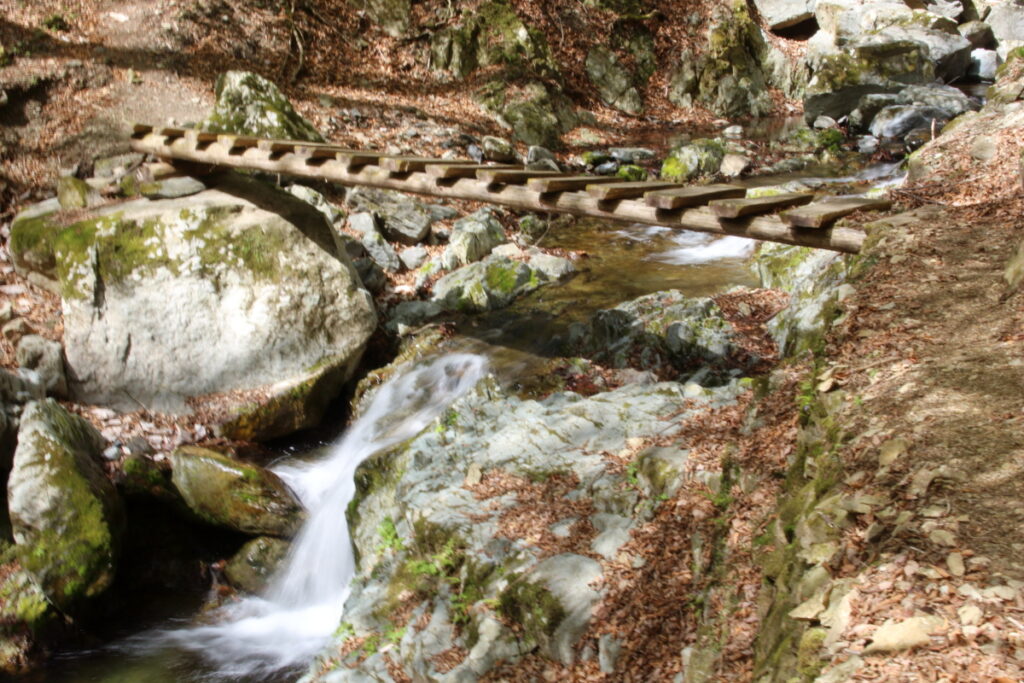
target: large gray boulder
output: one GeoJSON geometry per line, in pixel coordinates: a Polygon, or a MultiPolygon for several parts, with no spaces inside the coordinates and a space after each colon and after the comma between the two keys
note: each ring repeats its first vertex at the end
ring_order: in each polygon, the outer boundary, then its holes
{"type": "MultiPolygon", "coordinates": [[[[471,313],[488,311],[507,307],[513,300],[555,280],[547,274],[553,265],[547,260],[542,267],[496,254],[491,254],[482,260],[465,266],[443,277],[434,284],[433,301],[441,305],[445,310],[471,313]]],[[[564,259],[560,259],[570,266],[562,272],[571,272],[571,263],[564,259]]]]}
{"type": "Polygon", "coordinates": [[[447,269],[454,269],[482,259],[489,254],[494,247],[507,242],[503,227],[495,216],[493,210],[484,208],[454,223],[448,245],[442,257],[442,265],[447,269]]]}
{"type": "Polygon", "coordinates": [[[63,611],[71,611],[101,594],[113,581],[120,548],[120,537],[124,523],[123,509],[114,487],[106,477],[98,461],[105,443],[99,433],[85,420],[66,411],[51,398],[28,404],[22,416],[13,466],[8,483],[8,502],[12,528],[22,565],[34,578],[49,600],[63,611]]]}
{"type": "Polygon", "coordinates": [[[68,227],[41,218],[12,226],[15,233],[31,228],[52,250],[52,269],[39,274],[55,280],[62,296],[69,389],[78,400],[129,410],[145,408],[175,413],[190,413],[192,403],[207,395],[259,389],[215,400],[225,434],[241,438],[267,438],[314,424],[355,368],[377,320],[374,308],[339,240],[320,212],[286,193],[247,178],[232,175],[218,187],[187,198],[153,201],[142,199],[101,208],[68,227]]]}
{"type": "Polygon", "coordinates": [[[761,16],[773,31],[787,28],[808,20],[814,18],[814,2],[807,0],[755,0],[754,4],[761,16]]]}
{"type": "Polygon", "coordinates": [[[884,108],[875,116],[870,126],[870,131],[875,137],[901,139],[911,131],[925,126],[932,127],[938,132],[949,119],[944,110],[934,107],[918,105],[897,105],[884,108]]]}
{"type": "Polygon", "coordinates": [[[260,137],[324,142],[324,138],[311,123],[298,114],[291,104],[274,83],[254,73],[241,71],[230,71],[218,76],[215,86],[216,102],[210,114],[197,127],[212,132],[251,135],[260,137]]]}
{"type": "MultiPolygon", "coordinates": [[[[401,192],[364,187],[359,187],[348,194],[347,203],[357,211],[372,213],[376,217],[384,236],[393,241],[408,245],[415,245],[426,239],[436,218],[429,205],[401,192]]],[[[369,231],[361,228],[362,233],[369,231]]]]}
{"type": "Polygon", "coordinates": [[[1009,50],[1024,44],[1024,4],[1012,0],[1008,0],[994,5],[990,13],[985,20],[990,26],[994,37],[1000,50],[1000,57],[1005,60],[1009,50]]]}

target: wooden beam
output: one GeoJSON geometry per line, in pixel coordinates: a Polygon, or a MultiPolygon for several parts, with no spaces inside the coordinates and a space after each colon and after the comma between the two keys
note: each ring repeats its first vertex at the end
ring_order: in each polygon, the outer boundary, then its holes
{"type": "Polygon", "coordinates": [[[810,193],[785,193],[777,195],[745,199],[725,199],[710,201],[709,206],[717,217],[730,219],[773,212],[777,210],[811,202],[815,196],[810,193]]]}
{"type": "Polygon", "coordinates": [[[696,186],[648,192],[644,195],[646,203],[650,206],[664,210],[673,210],[706,204],[712,200],[730,198],[744,198],[747,190],[741,186],[726,184],[714,184],[703,186],[696,186]]]}
{"type": "Polygon", "coordinates": [[[837,200],[815,202],[802,207],[782,212],[779,217],[789,226],[819,229],[831,224],[840,218],[861,210],[887,210],[893,205],[889,199],[874,198],[845,198],[837,200]]]}
{"type": "Polygon", "coordinates": [[[542,194],[520,185],[511,184],[497,187],[476,178],[456,178],[440,185],[436,176],[418,171],[399,178],[378,166],[353,167],[339,160],[328,160],[318,165],[309,164],[309,159],[293,153],[274,158],[269,152],[253,147],[240,154],[231,154],[228,148],[216,143],[202,151],[183,138],[171,140],[160,134],[152,134],[129,142],[133,150],[169,160],[181,160],[232,168],[256,170],[334,182],[348,186],[367,186],[446,198],[485,202],[525,211],[552,212],[592,217],[613,221],[701,231],[721,235],[732,235],[853,253],[858,252],[865,238],[863,231],[850,228],[838,227],[819,230],[806,230],[786,225],[777,216],[760,216],[723,221],[707,206],[668,212],[647,205],[644,201],[626,200],[612,205],[586,193],[574,192],[542,194]]]}
{"type": "Polygon", "coordinates": [[[481,169],[476,172],[476,178],[490,184],[498,184],[521,185],[525,184],[529,179],[540,177],[565,176],[569,174],[551,171],[536,171],[512,169],[506,170],[481,169]]]}
{"type": "Polygon", "coordinates": [[[440,180],[446,179],[463,178],[475,178],[478,170],[524,170],[524,167],[517,165],[504,165],[482,164],[470,162],[451,161],[445,164],[430,165],[424,170],[430,175],[440,180]]]}
{"type": "Polygon", "coordinates": [[[439,164],[450,164],[452,160],[446,160],[434,158],[414,157],[397,157],[381,157],[378,165],[385,169],[394,173],[405,173],[425,170],[426,167],[439,164]]]}
{"type": "Polygon", "coordinates": [[[527,188],[542,193],[582,190],[588,186],[597,184],[621,182],[619,178],[612,176],[569,176],[565,177],[533,178],[527,182],[527,188]]]}
{"type": "Polygon", "coordinates": [[[383,155],[382,153],[365,151],[338,151],[335,156],[336,160],[348,167],[355,168],[370,165],[377,164],[383,155]]]}
{"type": "Polygon", "coordinates": [[[636,181],[634,182],[618,182],[606,184],[594,184],[587,187],[588,194],[602,201],[626,199],[640,197],[650,191],[681,187],[678,183],[655,181],[636,181]]]}

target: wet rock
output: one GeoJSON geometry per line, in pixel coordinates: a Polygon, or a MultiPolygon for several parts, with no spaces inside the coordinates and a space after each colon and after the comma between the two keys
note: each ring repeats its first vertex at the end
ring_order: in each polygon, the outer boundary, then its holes
{"type": "Polygon", "coordinates": [[[517,162],[517,156],[514,148],[508,140],[492,136],[484,136],[481,141],[483,157],[484,160],[506,163],[517,162]]]}
{"type": "Polygon", "coordinates": [[[256,399],[237,399],[221,428],[242,438],[279,435],[314,423],[354,369],[376,320],[372,302],[362,288],[339,239],[321,213],[286,193],[242,176],[229,174],[218,187],[184,199],[152,201],[141,199],[98,209],[68,227],[36,219],[16,226],[19,240],[51,255],[29,263],[49,266],[44,276],[58,280],[64,308],[65,348],[71,395],[86,401],[135,411],[141,403],[154,410],[192,412],[187,399],[220,392],[265,387],[256,399]]]}
{"type": "Polygon", "coordinates": [[[588,77],[605,103],[626,113],[634,115],[641,113],[643,105],[639,92],[633,84],[633,74],[621,65],[615,53],[607,46],[596,46],[588,52],[585,65],[588,77]]]}
{"type": "Polygon", "coordinates": [[[682,182],[718,173],[726,153],[725,145],[715,140],[699,139],[673,150],[663,163],[660,174],[662,179],[682,182]]]}
{"type": "Polygon", "coordinates": [[[28,404],[22,416],[13,466],[8,483],[8,502],[13,533],[22,565],[33,577],[50,601],[63,611],[70,612],[102,594],[113,583],[120,547],[120,538],[124,523],[124,513],[115,489],[105,475],[97,460],[104,445],[101,435],[84,419],[70,414],[51,398],[28,404]]]}
{"type": "Polygon", "coordinates": [[[458,221],[453,225],[449,243],[442,258],[442,263],[446,269],[451,270],[484,258],[495,247],[507,241],[503,228],[492,210],[484,208],[458,221]]]}
{"type": "Polygon", "coordinates": [[[280,478],[268,470],[235,460],[221,453],[200,447],[189,446],[178,449],[171,454],[173,484],[190,510],[201,520],[214,525],[252,535],[290,536],[297,532],[305,517],[305,510],[280,478]]]}
{"type": "Polygon", "coordinates": [[[16,359],[19,367],[35,371],[39,377],[39,382],[47,394],[60,398],[67,398],[68,390],[64,364],[64,357],[62,345],[58,342],[49,340],[37,335],[25,335],[18,341],[16,352],[16,359]]]}
{"type": "Polygon", "coordinates": [[[937,133],[950,118],[944,110],[935,107],[918,105],[897,105],[884,108],[877,114],[871,124],[870,129],[871,134],[879,138],[889,138],[900,139],[916,128],[934,126],[937,133]]]}
{"type": "Polygon", "coordinates": [[[242,71],[230,71],[218,76],[215,86],[216,103],[210,114],[198,124],[198,128],[215,133],[230,133],[269,138],[324,142],[324,138],[311,123],[298,114],[288,100],[272,82],[254,73],[242,71]]]}
{"type": "Polygon", "coordinates": [[[283,539],[265,536],[261,536],[248,542],[230,559],[225,567],[225,574],[229,582],[237,589],[254,594],[262,593],[267,586],[270,579],[286,557],[290,544],[283,539]]]}
{"type": "Polygon", "coordinates": [[[991,26],[987,23],[975,20],[967,22],[958,26],[958,32],[971,43],[972,47],[976,49],[991,49],[995,44],[995,37],[991,26]]]}
{"type": "Polygon", "coordinates": [[[348,194],[347,203],[357,211],[373,213],[380,222],[382,232],[388,240],[411,246],[418,244],[428,237],[432,223],[436,220],[428,205],[401,192],[364,187],[358,187],[348,194]]]}
{"type": "Polygon", "coordinates": [[[871,155],[878,151],[880,145],[878,138],[870,135],[859,137],[857,143],[859,153],[867,155],[871,155]]]}

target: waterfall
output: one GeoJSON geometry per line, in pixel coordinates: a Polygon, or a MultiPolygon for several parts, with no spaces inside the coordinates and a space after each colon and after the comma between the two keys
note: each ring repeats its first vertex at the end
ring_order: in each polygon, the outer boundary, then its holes
{"type": "Polygon", "coordinates": [[[416,436],[456,400],[470,390],[486,372],[486,361],[482,356],[452,353],[403,372],[379,387],[365,411],[332,448],[329,458],[315,463],[285,463],[273,469],[292,487],[308,511],[310,517],[292,543],[291,550],[263,597],[248,597],[218,609],[213,615],[214,623],[181,629],[155,631],[135,638],[132,649],[163,650],[169,647],[198,654],[212,670],[205,678],[235,680],[305,666],[326,646],[340,623],[350,582],[356,570],[345,512],[354,494],[354,473],[359,464],[368,457],[416,436]]]}

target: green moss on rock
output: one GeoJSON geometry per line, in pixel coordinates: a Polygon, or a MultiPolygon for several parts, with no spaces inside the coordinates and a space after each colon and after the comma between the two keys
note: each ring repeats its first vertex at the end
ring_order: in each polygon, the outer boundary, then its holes
{"type": "Polygon", "coordinates": [[[230,71],[218,76],[215,86],[216,102],[210,114],[197,126],[203,130],[219,133],[228,133],[270,138],[324,142],[324,138],[309,121],[300,116],[276,85],[259,75],[250,72],[230,71]]]}

